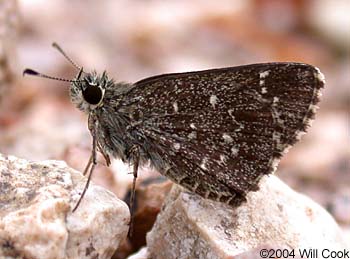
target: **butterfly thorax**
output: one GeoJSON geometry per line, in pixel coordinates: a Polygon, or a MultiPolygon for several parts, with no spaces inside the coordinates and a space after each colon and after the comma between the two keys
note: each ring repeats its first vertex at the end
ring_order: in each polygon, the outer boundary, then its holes
{"type": "Polygon", "coordinates": [[[130,105],[125,105],[125,98],[130,101],[127,97],[129,91],[133,88],[133,84],[120,82],[118,83],[114,83],[107,88],[104,96],[103,105],[94,110],[94,115],[98,119],[97,128],[97,139],[105,149],[105,151],[114,157],[118,157],[125,161],[129,160],[128,157],[128,151],[136,144],[143,145],[143,137],[136,132],[140,133],[137,129],[144,119],[143,114],[138,113],[137,102],[130,105]],[[141,141],[141,143],[137,142],[141,141]]]}

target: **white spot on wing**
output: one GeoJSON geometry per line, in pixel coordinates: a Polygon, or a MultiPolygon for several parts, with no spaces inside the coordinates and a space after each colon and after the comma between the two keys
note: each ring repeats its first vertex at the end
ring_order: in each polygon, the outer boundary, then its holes
{"type": "Polygon", "coordinates": [[[190,126],[192,129],[196,129],[196,127],[194,123],[191,123],[190,126]]]}
{"type": "MultiPolygon", "coordinates": [[[[265,72],[261,72],[259,75],[260,78],[259,85],[262,86],[265,84],[265,78],[269,75],[269,71],[263,71],[265,72]]],[[[262,93],[264,93],[263,91],[262,89],[262,93]]]]}
{"type": "Polygon", "coordinates": [[[194,131],[192,131],[189,135],[188,133],[188,138],[191,139],[195,139],[197,137],[197,133],[194,131]]]}
{"type": "Polygon", "coordinates": [[[231,150],[232,155],[235,156],[238,154],[238,149],[236,147],[232,147],[231,150]]]}
{"type": "Polygon", "coordinates": [[[265,78],[269,75],[269,71],[268,70],[263,72],[262,72],[259,74],[260,78],[260,79],[264,79],[265,78]]]}
{"type": "Polygon", "coordinates": [[[206,165],[207,161],[207,158],[204,158],[202,161],[201,165],[199,166],[203,169],[206,170],[207,169],[206,165]]]}
{"type": "Polygon", "coordinates": [[[180,144],[179,143],[175,143],[174,146],[175,149],[178,150],[180,149],[180,144]]]}
{"type": "Polygon", "coordinates": [[[227,143],[231,143],[233,140],[231,136],[225,133],[222,135],[222,136],[225,142],[227,143]]]}
{"type": "Polygon", "coordinates": [[[267,91],[266,87],[262,87],[261,89],[261,93],[264,94],[268,93],[267,92],[267,91]]]}
{"type": "Polygon", "coordinates": [[[239,128],[235,129],[235,132],[239,132],[244,129],[244,125],[242,123],[241,125],[240,123],[239,128]]]}
{"type": "Polygon", "coordinates": [[[227,157],[226,156],[221,154],[220,157],[220,162],[223,164],[225,164],[227,160],[227,157]]]}
{"type": "Polygon", "coordinates": [[[178,111],[178,106],[177,102],[174,102],[173,104],[174,112],[177,113],[178,111]]]}
{"type": "Polygon", "coordinates": [[[218,100],[218,99],[216,95],[211,95],[210,98],[210,102],[213,107],[214,109],[216,104],[217,104],[218,100]]]}
{"type": "Polygon", "coordinates": [[[234,119],[235,119],[234,114],[233,116],[234,110],[235,109],[229,109],[228,112],[230,116],[234,119]]]}
{"type": "Polygon", "coordinates": [[[280,159],[275,157],[272,157],[269,162],[272,169],[272,173],[271,171],[272,175],[277,169],[278,164],[279,164],[280,159]]]}
{"type": "Polygon", "coordinates": [[[310,103],[309,110],[311,110],[314,114],[318,108],[318,106],[311,104],[310,103]]]}
{"type": "Polygon", "coordinates": [[[315,76],[319,81],[325,83],[325,77],[321,71],[316,67],[314,68],[318,71],[317,72],[315,76]]]}

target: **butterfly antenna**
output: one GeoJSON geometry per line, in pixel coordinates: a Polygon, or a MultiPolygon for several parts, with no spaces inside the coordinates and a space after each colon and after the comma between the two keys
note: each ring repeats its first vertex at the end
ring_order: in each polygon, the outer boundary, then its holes
{"type": "Polygon", "coordinates": [[[79,70],[82,68],[76,64],[63,50],[58,44],[54,42],[53,44],[52,42],[52,46],[60,52],[74,67],[79,70]]]}
{"type": "MultiPolygon", "coordinates": [[[[72,82],[78,82],[82,80],[68,79],[60,78],[46,75],[38,72],[34,70],[26,68],[23,72],[23,76],[28,75],[40,77],[50,79],[59,81],[72,82]]],[[[82,69],[79,70],[82,71],[82,69]]]]}

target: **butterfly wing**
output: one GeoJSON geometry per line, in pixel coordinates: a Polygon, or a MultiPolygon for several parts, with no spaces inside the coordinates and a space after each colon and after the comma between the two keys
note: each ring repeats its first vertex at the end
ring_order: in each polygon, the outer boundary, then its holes
{"type": "Polygon", "coordinates": [[[245,193],[258,190],[258,181],[264,175],[273,173],[283,153],[298,140],[301,134],[305,132],[313,117],[319,100],[320,90],[324,84],[322,75],[317,68],[309,65],[296,63],[264,63],[235,67],[184,73],[166,74],[145,79],[137,82],[120,103],[121,107],[136,106],[141,118],[133,133],[139,137],[142,150],[160,172],[186,188],[204,197],[236,205],[245,200],[245,193]]]}

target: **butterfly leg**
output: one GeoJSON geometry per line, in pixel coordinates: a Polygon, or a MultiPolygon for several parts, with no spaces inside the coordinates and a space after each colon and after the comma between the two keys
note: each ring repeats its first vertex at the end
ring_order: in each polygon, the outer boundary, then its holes
{"type": "Polygon", "coordinates": [[[133,232],[133,225],[135,205],[136,182],[140,159],[140,151],[138,146],[133,146],[128,153],[129,153],[129,156],[133,162],[133,176],[134,176],[133,180],[132,189],[130,197],[130,212],[131,216],[129,232],[129,234],[130,238],[133,232]]]}
{"type": "Polygon", "coordinates": [[[88,172],[90,167],[92,163],[92,156],[93,158],[92,154],[91,154],[88,162],[83,172],[84,177],[85,176],[87,172],[88,172]]]}
{"type": "Polygon", "coordinates": [[[88,178],[83,191],[79,198],[78,202],[77,203],[73,209],[72,212],[75,212],[83,198],[87,190],[88,189],[92,174],[97,163],[96,158],[97,141],[96,137],[95,126],[95,121],[92,121],[92,116],[89,116],[89,128],[91,132],[93,140],[92,147],[92,153],[88,163],[84,171],[84,175],[85,175],[91,164],[91,167],[89,171],[88,178]]]}
{"type": "Polygon", "coordinates": [[[100,152],[103,156],[106,162],[106,164],[108,167],[111,163],[110,157],[109,156],[103,149],[99,142],[97,142],[97,145],[100,152]]]}
{"type": "MultiPolygon", "coordinates": [[[[98,142],[97,141],[97,145],[99,149],[99,150],[103,156],[106,162],[106,164],[108,167],[111,163],[109,155],[105,153],[98,142]]],[[[84,177],[88,171],[92,163],[93,157],[93,155],[91,154],[88,162],[83,172],[84,177]]]]}

